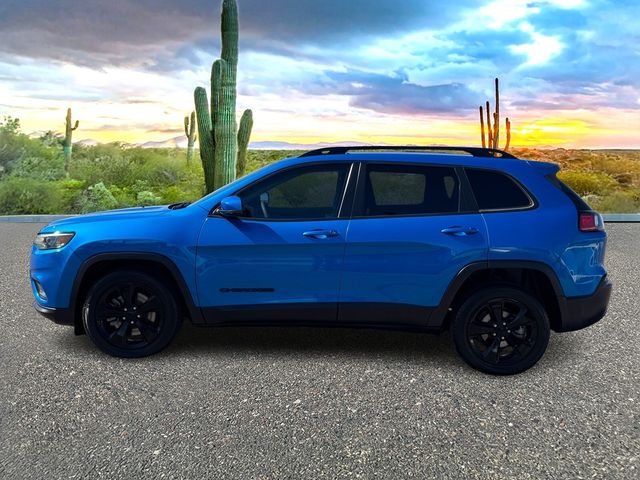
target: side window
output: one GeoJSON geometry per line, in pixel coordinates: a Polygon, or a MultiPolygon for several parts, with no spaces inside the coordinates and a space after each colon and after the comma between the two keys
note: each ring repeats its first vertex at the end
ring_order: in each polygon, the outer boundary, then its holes
{"type": "Polygon", "coordinates": [[[472,169],[465,169],[468,178],[480,210],[502,210],[526,208],[532,205],[531,199],[516,182],[506,175],[499,172],[486,170],[472,169]]]}
{"type": "Polygon", "coordinates": [[[428,166],[417,165],[369,164],[365,178],[363,216],[417,215],[424,214],[455,213],[459,212],[460,196],[459,181],[454,169],[450,167],[428,166]]]}
{"type": "Polygon", "coordinates": [[[306,166],[290,169],[270,177],[241,191],[237,194],[242,200],[244,211],[244,217],[260,219],[286,220],[303,219],[337,218],[339,213],[348,171],[351,165],[344,163],[342,164],[333,164],[306,166]]]}

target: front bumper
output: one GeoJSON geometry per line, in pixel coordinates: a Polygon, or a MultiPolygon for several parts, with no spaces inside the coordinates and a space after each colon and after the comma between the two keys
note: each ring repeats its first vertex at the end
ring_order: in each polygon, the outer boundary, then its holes
{"type": "Polygon", "coordinates": [[[58,308],[46,307],[41,305],[36,301],[34,301],[34,307],[36,311],[46,318],[47,318],[57,324],[64,325],[74,325],[74,318],[71,309],[65,308],[58,308]]]}
{"type": "Polygon", "coordinates": [[[585,328],[597,322],[605,316],[612,291],[612,283],[605,277],[604,277],[593,294],[588,296],[568,298],[564,299],[562,311],[562,318],[560,328],[555,330],[559,332],[566,332],[578,330],[585,328]]]}

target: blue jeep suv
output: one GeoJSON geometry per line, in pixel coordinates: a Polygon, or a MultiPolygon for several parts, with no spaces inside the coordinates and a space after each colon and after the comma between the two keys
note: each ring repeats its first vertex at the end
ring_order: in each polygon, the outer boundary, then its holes
{"type": "Polygon", "coordinates": [[[55,221],[39,231],[32,249],[30,274],[37,311],[59,323],[73,325],[77,334],[86,333],[101,350],[120,357],[142,357],[158,352],[169,344],[186,317],[196,326],[287,325],[393,328],[435,332],[450,329],[455,349],[471,367],[493,374],[514,374],[532,367],[545,352],[551,331],[562,332],[584,328],[604,317],[612,288],[603,265],[606,241],[602,218],[556,177],[558,165],[518,159],[507,153],[489,149],[458,147],[333,147],[277,162],[236,181],[191,204],[122,209],[55,221]]]}

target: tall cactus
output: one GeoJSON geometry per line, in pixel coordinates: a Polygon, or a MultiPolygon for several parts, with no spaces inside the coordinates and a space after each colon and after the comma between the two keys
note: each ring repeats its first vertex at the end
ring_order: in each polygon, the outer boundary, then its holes
{"type": "MultiPolygon", "coordinates": [[[[491,115],[489,101],[486,102],[486,121],[487,125],[485,138],[485,130],[483,110],[482,106],[479,107],[480,117],[481,137],[481,141],[483,148],[499,149],[500,131],[500,103],[499,80],[497,77],[495,80],[495,112],[491,115]]],[[[506,119],[506,143],[504,151],[508,151],[511,140],[511,123],[508,117],[506,119]]]]}
{"type": "Polygon", "coordinates": [[[197,117],[200,143],[200,153],[205,176],[205,188],[208,193],[234,180],[237,174],[243,174],[246,157],[246,153],[252,126],[252,114],[250,110],[244,111],[239,132],[236,123],[237,75],[238,53],[238,8],[235,0],[222,0],[221,29],[222,47],[221,58],[213,62],[211,76],[211,98],[209,103],[206,90],[198,86],[194,92],[194,98],[197,117]]]}
{"type": "Polygon", "coordinates": [[[72,113],[71,108],[68,108],[66,117],[65,134],[63,145],[63,151],[65,163],[65,168],[67,168],[68,164],[71,159],[72,153],[72,132],[76,130],[79,126],[79,121],[75,121],[75,126],[72,127],[72,113]]]}
{"type": "Polygon", "coordinates": [[[247,163],[247,155],[249,140],[253,126],[253,117],[252,110],[247,109],[242,115],[238,131],[238,153],[236,169],[236,176],[240,177],[244,175],[247,163]]]}
{"type": "Polygon", "coordinates": [[[193,159],[194,151],[194,146],[196,138],[196,119],[195,112],[192,112],[190,117],[185,115],[184,121],[184,125],[185,133],[188,142],[187,147],[187,164],[190,164],[193,159]]]}

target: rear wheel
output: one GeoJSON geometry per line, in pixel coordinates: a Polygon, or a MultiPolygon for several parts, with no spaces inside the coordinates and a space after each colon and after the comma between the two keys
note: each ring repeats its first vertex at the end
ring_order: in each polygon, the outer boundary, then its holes
{"type": "Polygon", "coordinates": [[[469,365],[481,371],[492,374],[507,375],[519,373],[528,369],[537,363],[544,353],[548,344],[550,329],[548,317],[544,308],[539,301],[527,293],[515,288],[505,287],[484,288],[468,297],[456,312],[452,325],[452,338],[457,351],[469,365]]]}
{"type": "Polygon", "coordinates": [[[88,335],[99,348],[108,354],[121,357],[143,357],[159,352],[169,344],[179,329],[181,320],[174,296],[162,282],[144,273],[129,271],[119,271],[107,275],[96,282],[87,295],[82,312],[83,324],[88,335]]]}

